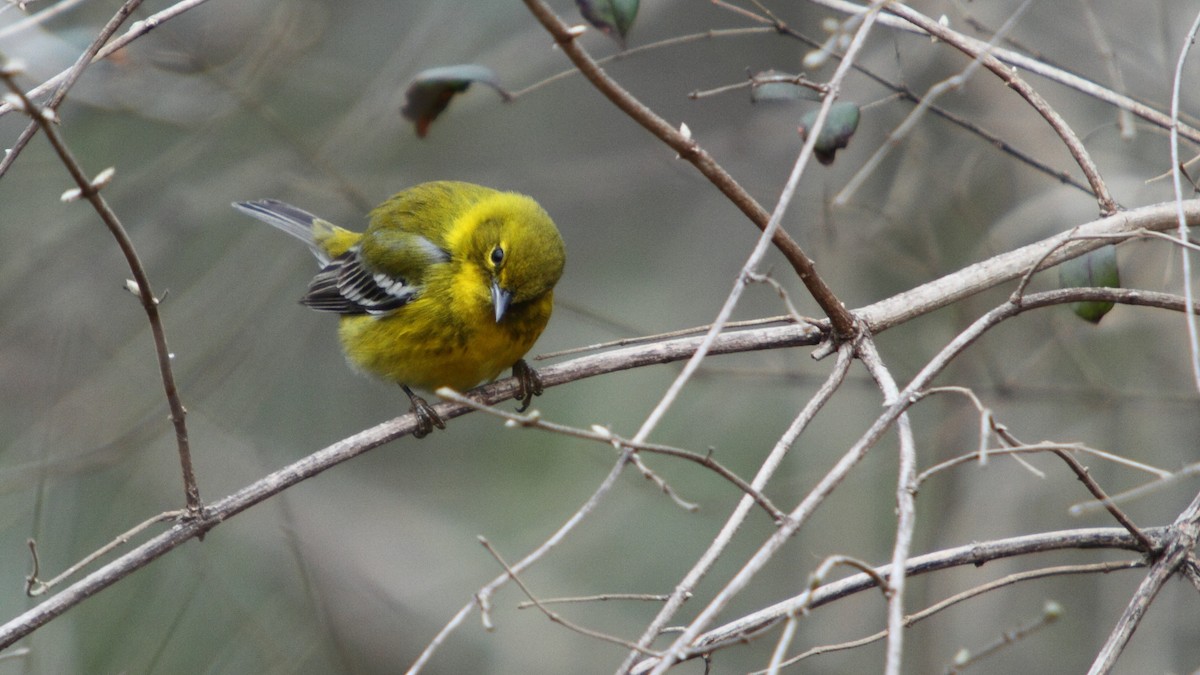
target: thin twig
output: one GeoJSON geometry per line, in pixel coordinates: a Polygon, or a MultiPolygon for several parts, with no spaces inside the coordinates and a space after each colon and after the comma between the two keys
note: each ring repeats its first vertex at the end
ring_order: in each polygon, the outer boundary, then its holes
{"type": "Polygon", "coordinates": [[[173,510],[155,515],[118,536],[104,546],[93,552],[48,581],[43,581],[38,578],[40,565],[35,541],[29,538],[28,543],[32,561],[32,570],[26,581],[26,594],[31,597],[38,597],[96,560],[119,547],[126,544],[133,538],[154,524],[180,518],[185,515],[187,511],[173,510]]]}
{"type": "Polygon", "coordinates": [[[551,621],[583,635],[629,648],[636,649],[645,654],[652,655],[657,654],[653,650],[645,649],[629,641],[581,626],[564,618],[560,615],[547,607],[537,598],[525,584],[517,573],[504,559],[485,537],[479,536],[479,541],[485,548],[504,569],[509,577],[541,612],[551,621]]]}
{"type": "MultiPolygon", "coordinates": [[[[588,499],[553,535],[511,567],[512,572],[520,573],[549,552],[589,515],[611,490],[627,463],[631,451],[626,451],[614,465],[605,478],[588,499]]],[[[432,658],[438,649],[453,632],[459,627],[474,608],[479,607],[485,628],[491,627],[488,611],[491,596],[512,577],[507,572],[495,578],[476,592],[471,601],[461,608],[428,644],[414,663],[406,671],[407,675],[417,675],[432,658]]]]}
{"type": "MultiPolygon", "coordinates": [[[[1095,43],[1099,54],[1105,66],[1114,91],[1119,94],[1126,95],[1126,87],[1122,73],[1117,61],[1117,55],[1111,44],[1101,23],[1094,10],[1092,0],[1079,0],[1083,6],[1089,30],[1095,43]]],[[[1136,125],[1132,114],[1127,110],[1118,108],[1117,120],[1121,138],[1126,141],[1135,139],[1136,134],[1136,125]]]]}
{"type": "Polygon", "coordinates": [[[164,328],[158,310],[158,298],[154,295],[147,275],[130,237],[118,218],[99,191],[111,180],[111,171],[101,172],[96,179],[89,178],[54,126],[46,109],[37,107],[16,83],[7,66],[0,66],[0,77],[43,132],[78,187],[78,195],[88,200],[116,241],[125,259],[137,289],[137,294],[148,320],[155,347],[160,375],[174,428],[181,466],[187,509],[190,515],[199,515],[202,505],[193,467],[185,418],[186,413],[176,385],[164,328]]]}
{"type": "Polygon", "coordinates": [[[1200,492],[1177,518],[1168,531],[1164,542],[1153,550],[1161,551],[1151,566],[1150,570],[1138,588],[1093,662],[1087,675],[1100,675],[1111,672],[1117,660],[1135,631],[1149,606],[1168,579],[1173,576],[1187,560],[1200,535],[1200,492]]]}
{"type": "MultiPolygon", "coordinates": [[[[743,497],[711,543],[676,587],[668,601],[643,632],[639,644],[647,645],[655,640],[723,553],[744,521],[753,505],[751,498],[743,497]]],[[[751,484],[757,490],[763,489],[801,434],[844,382],[852,362],[854,350],[852,345],[844,344],[839,350],[836,364],[823,384],[808,401],[762,463],[751,484]]]]}
{"type": "MultiPolygon", "coordinates": [[[[602,66],[609,63],[629,58],[642,53],[687,43],[726,37],[769,34],[776,32],[770,28],[735,28],[731,29],[718,29],[668,38],[663,40],[630,48],[595,60],[596,64],[602,66]]],[[[530,93],[552,83],[582,73],[579,69],[573,67],[550,76],[519,90],[510,92],[510,101],[530,93]]]]}
{"type": "Polygon", "coordinates": [[[1010,630],[1006,630],[997,638],[993,642],[974,652],[968,652],[964,650],[955,657],[953,664],[944,671],[948,675],[957,675],[964,669],[976,664],[980,661],[1020,642],[1034,633],[1046,627],[1057,620],[1061,616],[1062,608],[1057,602],[1047,601],[1043,606],[1041,616],[1030,622],[1010,630]]]}
{"type": "Polygon", "coordinates": [[[799,623],[797,615],[794,611],[787,617],[784,629],[781,633],[780,637],[772,654],[770,663],[768,669],[765,671],[767,675],[778,675],[782,666],[784,659],[797,630],[799,623]]]}
{"type": "MultiPolygon", "coordinates": [[[[1151,466],[1076,443],[1033,443],[1031,444],[993,448],[989,448],[985,451],[991,456],[1043,453],[1056,449],[1092,454],[1107,460],[1154,474],[1163,479],[1171,478],[1176,475],[1151,466]]],[[[977,460],[980,454],[976,451],[943,461],[930,467],[921,473],[918,478],[919,484],[936,474],[948,469],[977,460]]]]}
{"type": "MultiPolygon", "coordinates": [[[[993,419],[991,410],[985,406],[972,389],[958,386],[944,386],[940,387],[931,387],[917,394],[914,402],[933,394],[944,393],[955,393],[966,397],[973,405],[979,413],[980,420],[978,437],[977,454],[980,466],[986,465],[989,456],[988,449],[993,419]]],[[[917,479],[918,487],[923,480],[926,473],[922,473],[917,479]]]]}
{"type": "MultiPolygon", "coordinates": [[[[1200,13],[1194,20],[1182,47],[1176,65],[1172,86],[1170,140],[1170,151],[1172,171],[1172,181],[1178,221],[1178,237],[1180,241],[1189,241],[1190,237],[1188,221],[1184,214],[1179,149],[1179,139],[1180,127],[1179,119],[1180,95],[1184,63],[1200,29],[1200,13]]],[[[1200,329],[1197,325],[1197,314],[1187,311],[1185,318],[1188,333],[1192,372],[1197,391],[1200,391],[1200,329]]],[[[1187,249],[1181,249],[1182,283],[1188,307],[1193,305],[1193,297],[1191,259],[1187,249]]]]}
{"type": "MultiPolygon", "coordinates": [[[[997,48],[992,52],[997,59],[1024,72],[1030,72],[1132,113],[1158,127],[1165,129],[1171,128],[1172,124],[1169,116],[1127,96],[1122,95],[1079,76],[1027,55],[1003,48],[997,48]]],[[[911,22],[912,12],[902,19],[885,13],[880,19],[880,23],[889,27],[922,35],[929,35],[923,23],[932,20],[925,16],[921,25],[911,22]]],[[[868,10],[869,6],[843,0],[809,0],[813,3],[845,14],[860,14],[868,10]]],[[[1192,141],[1200,142],[1200,130],[1180,124],[1179,128],[1180,134],[1192,141]]],[[[969,46],[981,51],[986,43],[964,35],[959,34],[962,40],[969,46]]]]}
{"type": "Polygon", "coordinates": [[[990,53],[997,43],[1008,33],[1030,5],[1033,0],[1024,0],[1020,6],[1013,12],[988,43],[987,51],[976,55],[962,71],[931,86],[905,118],[888,136],[876,151],[856,172],[834,198],[832,202],[836,207],[847,204],[857,190],[881,164],[892,149],[898,147],[902,141],[916,126],[930,106],[943,94],[950,91],[958,91],[968,82],[982,64],[982,55],[990,53]]]}
{"type": "MultiPolygon", "coordinates": [[[[533,357],[535,361],[547,360],[552,358],[602,350],[608,348],[650,343],[670,338],[707,333],[712,328],[712,324],[630,338],[623,338],[615,340],[540,354],[533,357]]],[[[724,328],[729,329],[753,327],[790,322],[794,319],[786,314],[774,317],[726,322],[724,328]]],[[[805,318],[805,323],[816,324],[816,320],[805,318]]]]}
{"type": "MultiPolygon", "coordinates": [[[[905,617],[905,627],[909,627],[950,607],[993,590],[1026,581],[1064,575],[1106,573],[1128,569],[1133,569],[1146,566],[1146,561],[1140,559],[1134,560],[1051,567],[1017,573],[971,588],[944,599],[926,608],[905,617]]],[[[855,640],[836,644],[819,646],[808,650],[783,662],[781,666],[790,666],[813,656],[860,647],[884,639],[888,632],[884,630],[855,640]]],[[[760,671],[750,675],[761,675],[760,671]]]]}
{"type": "MultiPolygon", "coordinates": [[[[888,634],[885,670],[886,675],[898,675],[901,671],[903,645],[905,572],[914,533],[916,520],[915,497],[917,486],[916,469],[917,465],[916,448],[909,417],[906,412],[899,416],[896,423],[899,439],[899,463],[896,487],[897,520],[891,565],[895,572],[888,578],[888,634]]],[[[883,392],[885,405],[895,404],[900,394],[894,379],[882,361],[869,335],[863,335],[858,348],[860,358],[883,392]]]]}
{"type": "MultiPolygon", "coordinates": [[[[1110,496],[1110,500],[1114,503],[1124,503],[1159,491],[1166,487],[1186,477],[1200,474],[1200,463],[1192,463],[1175,472],[1164,475],[1157,479],[1136,487],[1110,496]]],[[[1073,504],[1068,510],[1071,515],[1078,516],[1104,508],[1104,504],[1094,501],[1073,504]]]]}
{"type": "MultiPolygon", "coordinates": [[[[561,597],[553,598],[544,598],[540,600],[541,605],[558,604],[591,603],[600,602],[633,600],[638,601],[661,602],[667,600],[669,596],[664,594],[611,593],[586,596],[561,597]]],[[[516,609],[527,609],[536,605],[532,601],[519,602],[516,609]]]]}
{"type": "Polygon", "coordinates": [[[438,390],[438,396],[503,419],[513,425],[540,429],[577,438],[596,441],[614,447],[619,451],[627,449],[675,457],[693,462],[711,470],[734,485],[758,504],[769,514],[774,522],[780,522],[786,516],[767,497],[734,473],[712,458],[711,453],[701,454],[670,446],[643,442],[638,443],[615,434],[608,429],[594,425],[591,431],[547,421],[536,411],[522,414],[507,411],[487,405],[452,390],[443,388],[438,390]]]}
{"type": "Polygon", "coordinates": [[[667,481],[645,464],[639,453],[635,452],[630,456],[630,461],[646,480],[653,482],[658,488],[680,507],[689,512],[696,512],[700,509],[699,504],[684,499],[667,481]]]}
{"type": "Polygon", "coordinates": [[[1066,146],[1069,152],[1083,172],[1097,198],[1102,216],[1108,216],[1116,213],[1119,207],[1109,191],[1089,153],[1073,130],[1042,96],[1011,68],[1000,61],[988,47],[981,48],[976,41],[946,27],[901,3],[890,5],[888,11],[901,17],[941,40],[980,61],[1029,103],[1050,125],[1066,146]]]}
{"type": "Polygon", "coordinates": [[[1148,554],[1154,554],[1153,544],[1145,534],[1133,523],[1131,518],[1126,514],[1111,500],[1103,489],[1090,475],[1087,469],[1068,453],[1057,449],[1050,451],[1067,464],[1098,501],[1102,503],[1114,518],[1124,527],[1131,532],[1143,547],[1143,551],[1148,554]]]}
{"type": "MultiPolygon", "coordinates": [[[[913,577],[958,567],[980,567],[991,561],[1052,551],[1105,549],[1138,550],[1138,543],[1125,529],[1115,528],[1091,528],[1040,533],[958,546],[913,557],[908,560],[906,576],[913,577]]],[[[855,594],[878,587],[877,578],[887,578],[890,573],[890,564],[876,567],[872,575],[858,574],[826,584],[812,591],[807,589],[798,595],[731,621],[700,636],[688,650],[686,656],[692,658],[711,653],[724,647],[743,643],[751,636],[760,634],[781,622],[801,607],[816,609],[855,594]]],[[[1147,528],[1147,534],[1157,542],[1163,542],[1168,533],[1168,527],[1147,528]]],[[[1145,560],[1117,563],[1119,569],[1145,566],[1145,560]]],[[[646,661],[634,669],[634,673],[647,672],[651,664],[646,661]]]]}

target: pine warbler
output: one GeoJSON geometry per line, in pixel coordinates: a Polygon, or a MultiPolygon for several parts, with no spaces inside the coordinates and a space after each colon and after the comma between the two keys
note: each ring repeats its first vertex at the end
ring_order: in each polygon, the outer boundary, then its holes
{"type": "Polygon", "coordinates": [[[445,386],[461,391],[495,378],[508,366],[521,383],[522,411],[541,390],[540,378],[522,359],[545,328],[553,308],[553,288],[563,272],[565,251],[561,236],[547,213],[530,197],[462,182],[439,181],[421,184],[396,194],[373,211],[365,233],[350,232],[291,205],[273,200],[234,203],[234,207],[305,242],[322,265],[300,302],[317,310],[340,314],[339,337],[349,364],[360,371],[399,383],[409,397],[418,420],[418,439],[445,422],[409,387],[430,390],[445,386]]]}

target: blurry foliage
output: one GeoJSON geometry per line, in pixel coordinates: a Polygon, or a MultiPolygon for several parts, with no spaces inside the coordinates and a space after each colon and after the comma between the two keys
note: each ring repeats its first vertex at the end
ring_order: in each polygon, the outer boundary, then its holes
{"type": "Polygon", "coordinates": [[[510,95],[501,87],[497,75],[487,67],[470,64],[452,66],[445,66],[428,69],[417,74],[407,88],[405,95],[405,103],[401,110],[402,115],[415,123],[417,137],[426,137],[430,125],[447,107],[455,95],[466,91],[472,83],[478,82],[490,86],[500,93],[504,100],[510,100],[510,95]]]}
{"type": "MultiPolygon", "coordinates": [[[[515,89],[561,72],[569,65],[519,3],[247,1],[204,4],[87,71],[61,111],[63,133],[88,170],[118,169],[106,196],[127,225],[159,291],[193,439],[202,496],[214,500],[339,438],[408,410],[400,391],[347,370],[336,346],[333,320],[296,305],[313,268],[307,252],[228,209],[233,200],[277,197],[358,228],[368,208],[403,187],[434,178],[467,180],[533,194],[559,223],[569,251],[559,308],[536,352],[703,324],[712,320],[758,233],[695,172],[572,75],[501,106],[493,97],[463,97],[425,141],[398,115],[407,82],[440,63],[485,63],[515,89]]],[[[477,587],[501,571],[475,540],[483,533],[511,560],[540,543],[570,515],[612,466],[612,449],[468,416],[423,442],[404,439],[290,490],[165,557],[21,641],[30,654],[0,661],[0,672],[393,672],[405,668],[477,587]]],[[[112,241],[87,206],[58,202],[69,179],[39,136],[0,183],[0,548],[6,561],[0,613],[9,618],[34,604],[22,594],[28,537],[37,538],[44,571],[60,570],[149,515],[181,504],[178,467],[143,315],[122,284],[127,273],[112,241]]],[[[804,245],[838,295],[854,308],[1095,216],[1095,202],[935,117],[927,117],[845,209],[824,206],[911,108],[865,77],[851,76],[842,95],[872,106],[834,166],[811,168],[783,225],[804,245]]],[[[1200,426],[1179,317],[1119,306],[1099,328],[1077,320],[1066,308],[1039,310],[989,334],[938,382],[972,386],[1022,438],[1079,441],[1171,469],[1193,461],[1200,426]]],[[[801,143],[795,132],[806,103],[753,106],[743,94],[688,100],[686,92],[744,81],[746,69],[796,71],[808,47],[771,31],[698,40],[613,61],[605,69],[666,119],[687,123],[696,139],[764,204],[772,205],[801,143]]],[[[728,484],[691,465],[652,457],[646,460],[702,511],[688,515],[629,470],[599,512],[526,577],[542,596],[670,591],[740,497],[728,484]]],[[[1135,575],[1043,581],[991,594],[914,627],[906,647],[909,672],[941,671],[960,648],[978,649],[1055,599],[1065,607],[1060,621],[972,672],[1080,672],[1127,600],[1135,575]]],[[[713,455],[747,477],[829,370],[797,350],[711,358],[652,439],[713,455]]],[[[1069,517],[1067,507],[1086,498],[1075,479],[1051,458],[1033,457],[1045,480],[1003,461],[943,474],[922,488],[915,553],[996,536],[1112,523],[1103,513],[1069,517]]],[[[884,443],[728,613],[728,618],[799,591],[823,556],[842,552],[877,564],[890,556],[894,526],[894,444],[884,443]]],[[[496,598],[499,631],[486,634],[473,616],[443,647],[426,673],[610,672],[623,650],[554,627],[510,587],[496,598]]],[[[1035,80],[1087,142],[1124,206],[1167,200],[1167,147],[1164,134],[1141,127],[1126,141],[1110,106],[1035,80]]],[[[1094,4],[1133,97],[1165,110],[1167,72],[1194,6],[1167,2],[1094,4]]],[[[552,389],[535,404],[547,419],[632,434],[678,369],[657,366],[552,389]]],[[[878,413],[880,396],[859,371],[794,450],[767,495],[789,509],[878,413]]],[[[1063,171],[1072,163],[1041,120],[994,78],[980,76],[942,103],[1063,171]]],[[[29,82],[67,67],[112,11],[112,3],[86,3],[43,25],[0,37],[0,50],[29,64],[29,82]]],[[[1068,69],[1108,85],[1108,75],[1074,3],[1038,3],[1011,36],[1068,69]]],[[[883,356],[902,383],[961,328],[1012,291],[993,290],[878,336],[883,356]]],[[[1182,672],[1200,663],[1200,647],[1177,619],[1196,615],[1194,593],[1160,597],[1125,657],[1141,671],[1182,672]]],[[[963,68],[963,56],[927,39],[877,28],[861,63],[918,92],[963,68]]],[[[975,448],[977,416],[962,400],[940,396],[913,409],[923,467],[975,448]]],[[[637,43],[758,24],[711,4],[669,0],[640,8],[637,43]]],[[[797,648],[856,637],[881,627],[878,595],[826,609],[802,623],[797,648]]],[[[1121,278],[1127,287],[1178,288],[1178,253],[1159,242],[1123,245],[1121,278]]],[[[632,638],[658,607],[636,602],[564,608],[573,620],[632,638]]],[[[1018,567],[1016,560],[912,581],[911,610],[1018,567]]],[[[1138,524],[1167,523],[1196,489],[1188,480],[1127,507],[1138,524]]],[[[773,526],[756,513],[701,590],[723,583],[773,526]]],[[[802,672],[872,672],[881,661],[879,645],[807,661],[802,672]]],[[[806,3],[767,2],[783,22],[821,41],[827,12],[806,3]]],[[[716,673],[763,668],[768,639],[716,656],[716,673]]],[[[750,288],[736,318],[781,314],[779,297],[766,286],[750,288]]],[[[1128,469],[1089,461],[1096,477],[1115,492],[1143,481],[1128,469]]],[[[773,270],[803,314],[816,313],[780,259],[773,270]]],[[[970,3],[972,17],[993,28],[1004,21],[1005,3],[970,3]]],[[[0,118],[6,148],[26,122],[12,114],[0,118]]],[[[596,54],[615,48],[594,31],[579,38],[596,54]]],[[[0,31],[23,16],[8,4],[0,12],[0,31]]],[[[956,4],[944,3],[956,27],[967,31],[956,4]]],[[[1195,88],[1185,88],[1184,109],[1197,110],[1195,88]]],[[[1032,288],[1055,287],[1053,275],[1041,274],[1032,288]]],[[[170,4],[148,1],[136,19],[170,4]]]]}

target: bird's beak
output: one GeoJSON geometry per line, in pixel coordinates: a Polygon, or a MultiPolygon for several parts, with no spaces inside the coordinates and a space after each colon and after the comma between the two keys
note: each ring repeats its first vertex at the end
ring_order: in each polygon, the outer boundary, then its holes
{"type": "Polygon", "coordinates": [[[498,324],[505,314],[509,306],[512,299],[512,293],[501,288],[498,281],[494,280],[491,286],[491,295],[495,313],[495,319],[498,324]]]}

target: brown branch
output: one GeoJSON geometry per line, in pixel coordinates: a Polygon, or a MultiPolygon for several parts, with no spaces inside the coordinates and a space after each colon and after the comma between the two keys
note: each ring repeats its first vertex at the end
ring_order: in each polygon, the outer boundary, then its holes
{"type": "MultiPolygon", "coordinates": [[[[1155,553],[1153,542],[1133,523],[1131,518],[1116,505],[1099,484],[1091,477],[1089,471],[1067,451],[1061,448],[1050,448],[1049,451],[1062,460],[1076,475],[1078,480],[1083,483],[1090,493],[1109,511],[1111,515],[1137,539],[1143,548],[1143,552],[1150,555],[1155,553]]],[[[1015,438],[1003,425],[993,423],[992,428],[999,437],[1014,446],[1022,446],[1026,444],[1015,438]]]]}
{"type": "Polygon", "coordinates": [[[28,540],[32,564],[32,570],[26,581],[26,594],[30,597],[40,596],[80,570],[106,554],[128,543],[131,539],[155,524],[184,516],[187,512],[180,510],[164,512],[151,517],[118,536],[108,543],[77,562],[67,569],[48,581],[43,581],[39,578],[40,565],[36,542],[33,538],[28,540]]]}
{"type": "MultiPolygon", "coordinates": [[[[1134,238],[1142,230],[1164,230],[1178,227],[1176,206],[1172,201],[1155,205],[1136,208],[1078,226],[1035,243],[997,255],[863,308],[855,310],[855,314],[864,320],[872,334],[878,334],[884,330],[1002,283],[1022,277],[1029,269],[1042,270],[1112,242],[1093,238],[1097,235],[1124,234],[1134,238]]],[[[1182,205],[1189,224],[1200,224],[1200,200],[1188,200],[1182,205]]]]}
{"type": "MultiPolygon", "coordinates": [[[[1149,572],[1141,583],[1088,671],[1089,675],[1100,675],[1111,671],[1149,606],[1168,579],[1188,563],[1188,559],[1200,536],[1200,494],[1197,494],[1187,508],[1183,511],[1161,539],[1160,547],[1155,547],[1160,553],[1153,563],[1149,572]]],[[[1187,575],[1194,580],[1194,574],[1187,575]]]]}
{"type": "Polygon", "coordinates": [[[199,515],[202,505],[191,459],[188,435],[185,419],[186,412],[179,395],[174,376],[164,328],[158,310],[159,299],[154,295],[147,275],[131,239],[117,216],[99,192],[113,175],[108,171],[103,172],[95,179],[90,179],[65,143],[52,122],[53,111],[37,107],[16,83],[11,72],[6,68],[0,68],[0,78],[20,101],[26,111],[41,129],[78,187],[78,196],[87,199],[111,233],[125,258],[136,285],[136,293],[147,316],[153,338],[161,378],[175,432],[178,452],[181,464],[187,509],[191,515],[199,515]]]}
{"type": "Polygon", "coordinates": [[[1102,217],[1116,214],[1118,206],[1086,149],[1076,134],[1047,101],[1010,67],[1006,65],[988,51],[979,48],[976,43],[924,15],[909,8],[901,3],[891,3],[886,11],[901,17],[941,40],[978,60],[1027,101],[1050,125],[1063,141],[1071,155],[1079,165],[1098,200],[1102,217]]]}
{"type": "MultiPolygon", "coordinates": [[[[540,0],[525,0],[525,4],[585,77],[615,105],[694,166],[761,230],[766,231],[771,215],[693,139],[677,130],[608,76],[575,39],[575,34],[540,0]]],[[[845,306],[817,273],[813,262],[793,238],[783,228],[777,228],[771,241],[788,261],[815,300],[832,323],[834,335],[843,339],[854,334],[853,318],[845,306]]]]}

